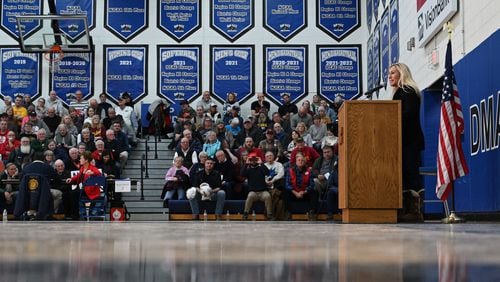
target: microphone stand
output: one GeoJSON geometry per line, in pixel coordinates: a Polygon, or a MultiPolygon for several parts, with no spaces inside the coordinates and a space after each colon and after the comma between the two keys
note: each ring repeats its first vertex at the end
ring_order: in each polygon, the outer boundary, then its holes
{"type": "Polygon", "coordinates": [[[378,100],[379,96],[379,90],[385,87],[385,85],[379,85],[365,92],[364,95],[367,96],[368,99],[371,100],[373,99],[373,94],[376,93],[377,97],[378,100]]]}

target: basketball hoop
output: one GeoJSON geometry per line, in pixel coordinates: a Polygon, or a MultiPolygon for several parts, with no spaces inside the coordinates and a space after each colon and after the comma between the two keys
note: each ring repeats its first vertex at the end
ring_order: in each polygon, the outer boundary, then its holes
{"type": "Polygon", "coordinates": [[[44,53],[44,59],[48,61],[49,61],[49,69],[51,73],[55,73],[54,72],[59,70],[59,63],[64,57],[64,53],[61,46],[57,44],[55,44],[51,46],[49,50],[44,53]]]}

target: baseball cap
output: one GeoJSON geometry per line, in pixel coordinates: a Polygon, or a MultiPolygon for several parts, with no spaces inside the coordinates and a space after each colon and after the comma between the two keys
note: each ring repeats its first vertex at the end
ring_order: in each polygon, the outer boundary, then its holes
{"type": "Polygon", "coordinates": [[[30,116],[36,116],[37,115],[35,111],[31,111],[27,114],[30,116]]]}
{"type": "Polygon", "coordinates": [[[296,139],[297,143],[301,143],[305,141],[304,140],[302,137],[299,137],[296,139]]]}
{"type": "Polygon", "coordinates": [[[283,97],[286,96],[290,97],[290,93],[284,92],[280,94],[282,98],[283,97]]]}
{"type": "Polygon", "coordinates": [[[275,132],[271,129],[267,129],[266,132],[266,134],[273,134],[273,136],[275,132]]]}
{"type": "Polygon", "coordinates": [[[210,106],[213,107],[217,107],[217,104],[213,103],[211,103],[210,106]]]}

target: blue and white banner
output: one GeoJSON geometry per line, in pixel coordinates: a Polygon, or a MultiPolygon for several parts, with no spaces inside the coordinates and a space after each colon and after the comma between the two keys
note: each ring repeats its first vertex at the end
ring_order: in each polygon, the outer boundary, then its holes
{"type": "Polygon", "coordinates": [[[333,102],[336,94],[344,94],[346,99],[356,99],[360,97],[362,93],[362,76],[361,53],[361,45],[318,45],[317,48],[318,84],[319,94],[331,102],[333,102]]]}
{"type": "Polygon", "coordinates": [[[29,95],[34,99],[41,95],[41,55],[33,53],[22,53],[19,47],[7,46],[0,46],[0,71],[0,94],[2,97],[7,96],[14,98],[18,95],[29,95]]]}
{"type": "MultiPolygon", "coordinates": [[[[359,0],[334,1],[328,0],[317,0],[317,9],[316,26],[339,42],[361,26],[361,9],[359,0]]],[[[370,18],[368,22],[372,22],[370,18]]]]}
{"type": "Polygon", "coordinates": [[[379,21],[378,20],[378,17],[379,3],[380,5],[379,1],[381,0],[373,0],[373,14],[375,22],[379,21]]]}
{"type": "Polygon", "coordinates": [[[159,0],[158,14],[157,23],[157,27],[179,43],[196,31],[201,28],[201,0],[178,1],[168,0],[159,0]]]}
{"type": "Polygon", "coordinates": [[[307,0],[264,0],[264,28],[268,30],[273,34],[285,42],[286,42],[302,30],[307,27],[307,0]]]}
{"type": "Polygon", "coordinates": [[[382,81],[386,84],[388,76],[388,71],[390,64],[390,51],[389,46],[390,48],[389,28],[390,24],[389,9],[387,8],[382,15],[381,20],[381,35],[380,45],[382,77],[382,81]]]}
{"type": "Polygon", "coordinates": [[[293,103],[307,94],[308,90],[308,45],[288,45],[284,46],[272,45],[263,45],[265,59],[264,62],[264,90],[267,95],[278,104],[281,104],[281,94],[288,93],[293,103]]]}
{"type": "Polygon", "coordinates": [[[232,92],[236,94],[239,102],[242,103],[254,93],[254,45],[232,45],[228,46],[210,45],[210,60],[211,64],[210,77],[210,89],[214,96],[221,101],[225,100],[228,93],[232,92]]]}
{"type": "Polygon", "coordinates": [[[61,61],[58,62],[58,68],[53,71],[50,75],[51,86],[50,86],[51,90],[55,90],[60,99],[67,105],[71,102],[68,98],[72,97],[77,90],[80,90],[83,94],[85,98],[93,95],[93,77],[94,61],[93,53],[67,53],[61,61]]]}
{"type": "Polygon", "coordinates": [[[105,64],[104,67],[104,92],[116,102],[122,92],[128,92],[131,96],[133,102],[136,102],[146,95],[147,95],[147,77],[148,45],[104,45],[105,64]]]}
{"type": "Polygon", "coordinates": [[[148,28],[148,0],[130,0],[126,1],[120,0],[105,0],[105,22],[104,27],[124,42],[128,42],[143,31],[148,28]]]}
{"type": "Polygon", "coordinates": [[[390,3],[390,19],[391,17],[390,24],[390,51],[391,63],[395,63],[399,61],[399,19],[398,0],[392,0],[390,3]]]}
{"type": "Polygon", "coordinates": [[[369,34],[371,34],[372,28],[371,30],[372,25],[373,11],[373,0],[366,0],[366,8],[367,18],[366,16],[367,21],[367,25],[369,34]]]}
{"type": "MultiPolygon", "coordinates": [[[[87,22],[89,31],[95,27],[95,0],[55,0],[57,14],[62,16],[73,15],[85,15],[87,18],[87,22]]],[[[70,41],[74,42],[76,41],[85,34],[85,28],[80,21],[73,21],[69,20],[59,24],[60,31],[67,36],[70,41]]]]}
{"type": "Polygon", "coordinates": [[[201,61],[201,45],[160,45],[157,52],[158,56],[158,92],[161,96],[174,104],[178,104],[185,99],[190,101],[201,94],[201,80],[202,74],[201,70],[202,66],[201,61]]]}
{"type": "Polygon", "coordinates": [[[210,3],[210,26],[217,32],[230,41],[233,42],[254,27],[254,0],[212,0],[210,3]]]}
{"type": "Polygon", "coordinates": [[[372,35],[368,38],[367,45],[367,86],[368,90],[372,89],[374,84],[373,69],[373,35],[372,35]]]}
{"type": "MultiPolygon", "coordinates": [[[[28,1],[24,0],[2,0],[0,6],[0,29],[4,31],[12,37],[17,40],[19,39],[19,34],[17,24],[16,17],[20,15],[41,15],[43,11],[43,0],[32,0],[28,1]]],[[[42,21],[34,21],[28,22],[27,20],[25,26],[21,26],[24,31],[25,37],[42,28],[42,21]]]]}
{"type": "Polygon", "coordinates": [[[375,26],[372,36],[373,36],[373,85],[370,86],[373,87],[377,87],[380,83],[380,23],[377,23],[375,26]]]}

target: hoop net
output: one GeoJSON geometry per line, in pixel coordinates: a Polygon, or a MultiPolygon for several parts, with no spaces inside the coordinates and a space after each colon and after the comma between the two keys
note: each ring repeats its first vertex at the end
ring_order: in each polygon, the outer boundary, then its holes
{"type": "Polygon", "coordinates": [[[49,50],[44,53],[44,59],[48,61],[49,63],[49,69],[51,73],[55,73],[54,72],[59,70],[59,63],[64,57],[64,53],[60,45],[54,44],[49,50]]]}

